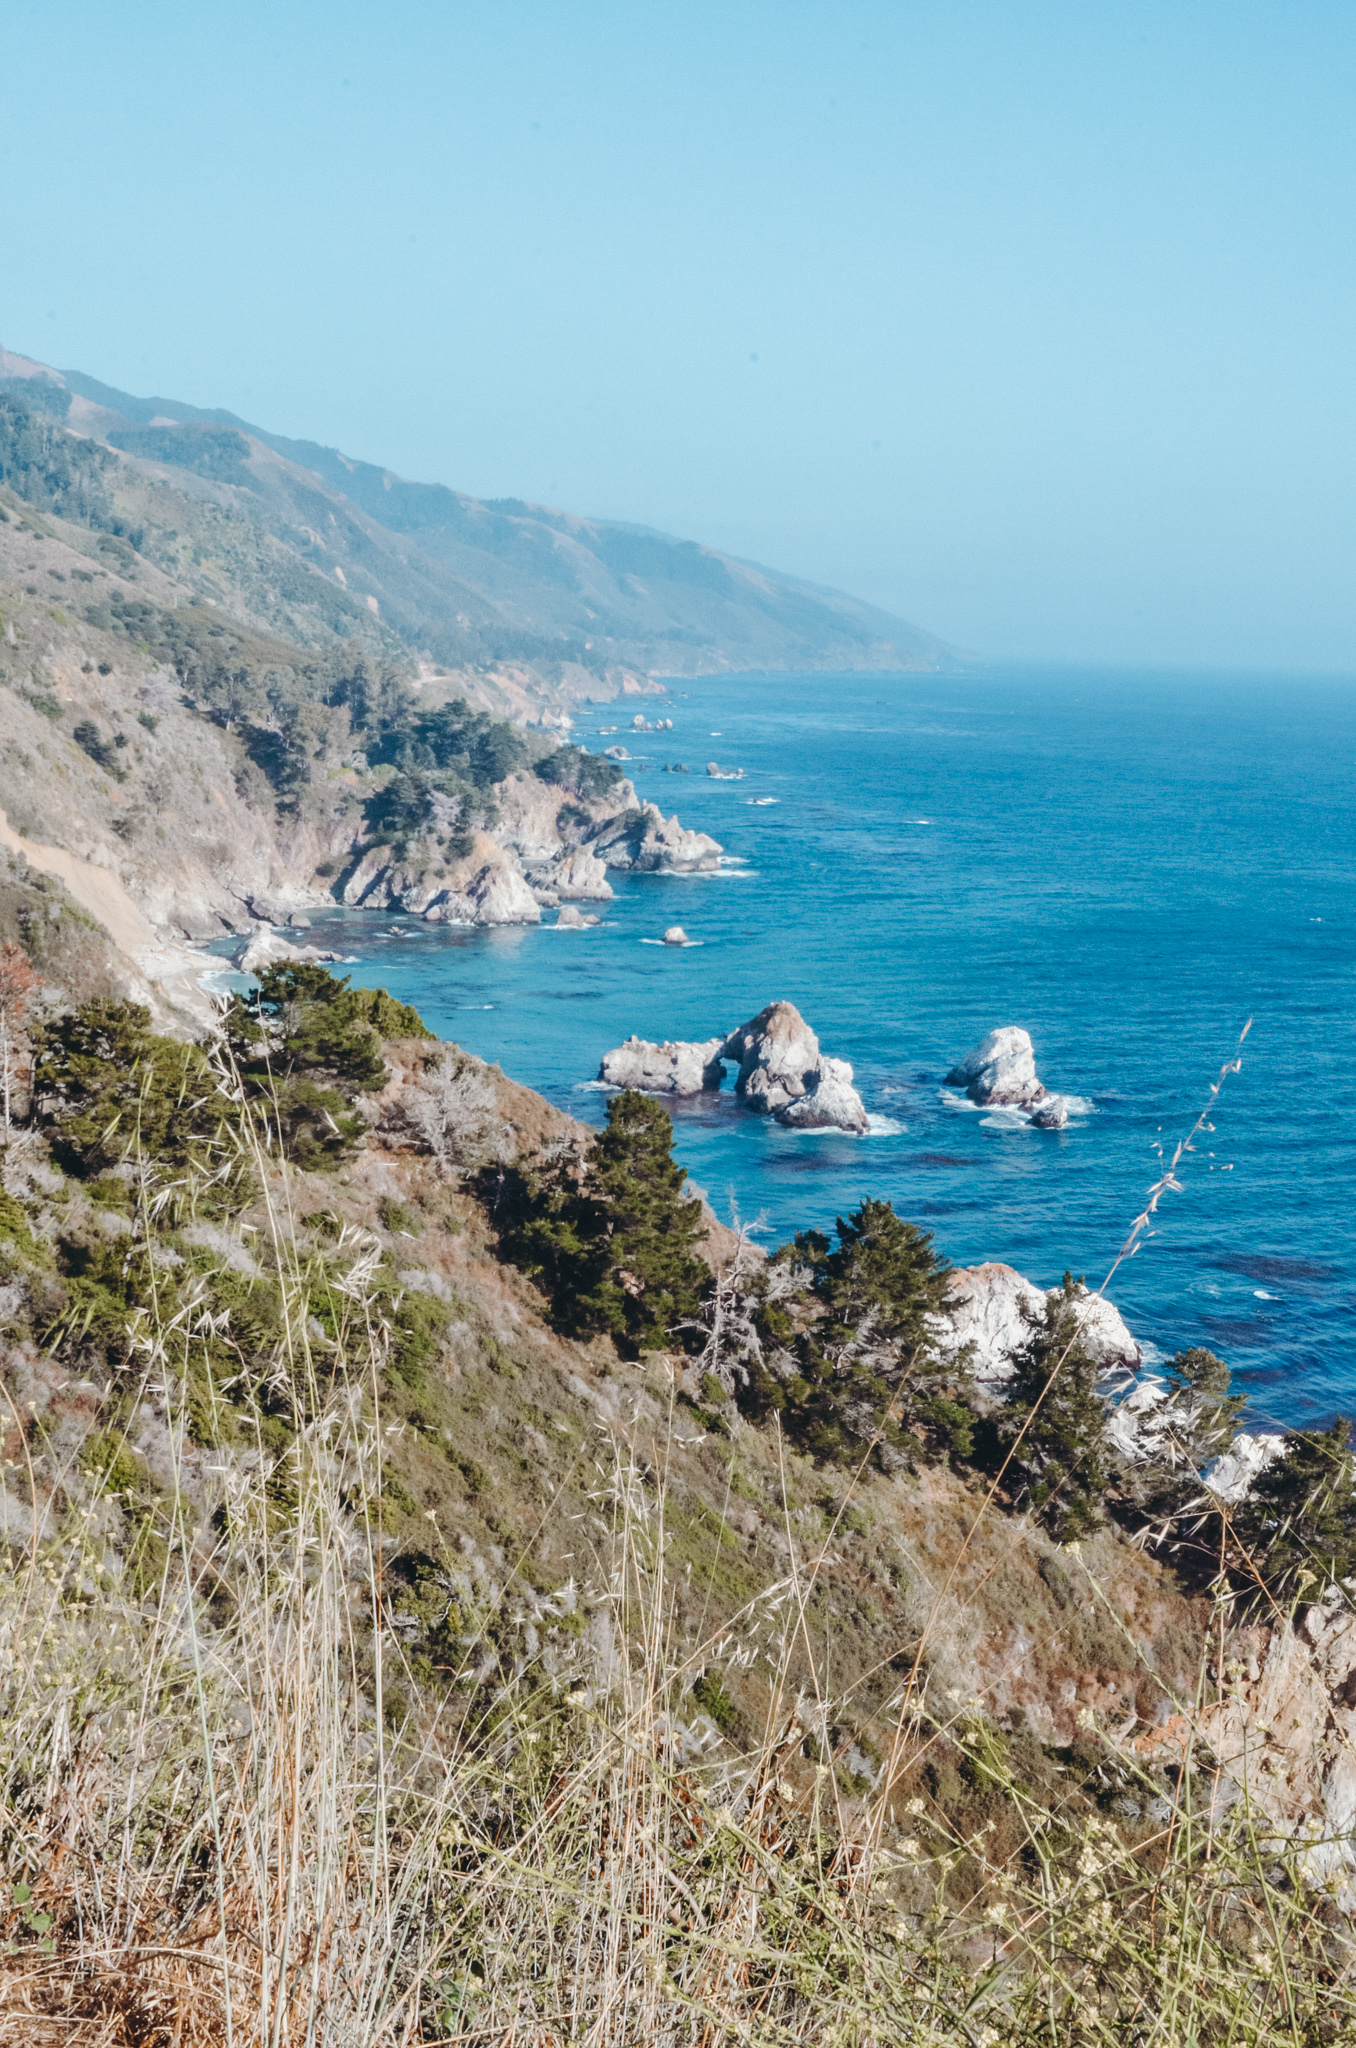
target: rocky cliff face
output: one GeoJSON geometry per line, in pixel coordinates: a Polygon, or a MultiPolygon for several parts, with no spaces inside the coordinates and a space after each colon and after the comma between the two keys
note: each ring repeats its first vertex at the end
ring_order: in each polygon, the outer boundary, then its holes
{"type": "MultiPolygon", "coordinates": [[[[392,771],[370,768],[347,710],[330,708],[335,659],[312,680],[306,667],[319,657],[224,620],[219,628],[192,588],[122,540],[30,505],[0,484],[0,841],[13,879],[0,883],[0,935],[28,945],[56,996],[117,989],[151,1005],[161,1019],[206,1017],[192,944],[339,901],[471,924],[536,923],[544,905],[608,900],[608,870],[713,867],[720,847],[640,802],[626,780],[602,795],[577,795],[517,768],[488,792],[490,821],[454,859],[417,834],[401,850],[375,832],[367,813],[392,771]],[[254,693],[204,704],[164,648],[187,635],[198,649],[227,646],[254,693]],[[270,727],[266,691],[286,663],[300,700],[270,727]]],[[[398,681],[369,651],[343,656],[346,690],[391,691],[398,681]]],[[[540,755],[555,743],[545,735],[532,743],[540,755]]]]}

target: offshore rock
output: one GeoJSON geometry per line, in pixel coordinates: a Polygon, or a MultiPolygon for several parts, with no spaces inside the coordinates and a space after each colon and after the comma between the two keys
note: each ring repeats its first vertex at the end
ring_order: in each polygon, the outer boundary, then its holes
{"type": "Polygon", "coordinates": [[[693,1095],[720,1087],[723,1071],[720,1062],[723,1041],[716,1037],[704,1042],[665,1042],[656,1044],[633,1036],[618,1048],[604,1055],[598,1077],[612,1086],[662,1094],[693,1095]]]}
{"type": "Polygon", "coordinates": [[[792,1101],[776,1112],[777,1121],[795,1128],[837,1128],[861,1135],[869,1127],[860,1097],[852,1084],[853,1071],[850,1063],[821,1055],[817,1073],[810,1079],[806,1094],[792,1101]]]}
{"type": "MultiPolygon", "coordinates": [[[[971,1370],[979,1381],[998,1381],[1012,1376],[1014,1356],[1028,1341],[1031,1327],[1023,1310],[1038,1314],[1044,1309],[1046,1293],[1008,1265],[989,1261],[974,1268],[955,1270],[949,1277],[951,1301],[938,1333],[943,1350],[959,1350],[972,1345],[971,1370]]],[[[1089,1353],[1102,1369],[1133,1368],[1140,1363],[1141,1351],[1117,1310],[1109,1301],[1082,1291],[1079,1313],[1082,1338],[1089,1353]]]]}
{"type": "Polygon", "coordinates": [[[560,909],[556,921],[557,928],[574,929],[587,929],[597,926],[600,922],[598,915],[582,913],[574,903],[566,903],[560,909]]]}
{"type": "Polygon", "coordinates": [[[1009,1106],[1029,1111],[1031,1122],[1041,1128],[1062,1128],[1069,1120],[1067,1099],[1048,1090],[1036,1074],[1032,1042],[1028,1031],[1011,1025],[989,1032],[946,1077],[947,1085],[963,1087],[970,1099],[978,1105],[1009,1106]]]}
{"type": "Polygon", "coordinates": [[[822,1055],[816,1035],[793,1005],[778,1001],[722,1039],[657,1044],[634,1037],[602,1059],[598,1077],[611,1085],[635,1087],[658,1093],[695,1094],[721,1086],[724,1062],[738,1062],[737,1095],[751,1108],[798,1128],[838,1128],[862,1135],[869,1127],[866,1112],[854,1085],[851,1065],[822,1055]]]}

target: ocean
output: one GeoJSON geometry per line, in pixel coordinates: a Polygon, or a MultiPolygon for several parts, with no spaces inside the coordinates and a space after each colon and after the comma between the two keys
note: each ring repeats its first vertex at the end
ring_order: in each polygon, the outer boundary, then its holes
{"type": "Polygon", "coordinates": [[[352,977],[415,1003],[430,1025],[589,1122],[602,1122],[607,1097],[593,1084],[601,1054],[627,1036],[701,1038],[728,1031],[776,998],[797,1004],[830,1054],[850,1060],[875,1128],[868,1138],[790,1132],[738,1109],[730,1093],[675,1107],[676,1152],[721,1217],[742,1219],[770,1247],[875,1195],[927,1229],[956,1264],[1002,1259],[1045,1286],[1069,1269],[1100,1285],[1171,1148],[1189,1129],[1251,1017],[1241,1058],[1144,1243],[1107,1290],[1151,1358],[1203,1343],[1229,1360],[1256,1426],[1313,1426],[1356,1406],[1356,1190],[1352,1175],[1356,990],[1356,686],[1330,679],[1100,671],[1069,667],[932,675],[744,675],[672,682],[667,700],[639,699],[646,717],[672,716],[671,733],[629,735],[637,700],[584,709],[574,736],[592,749],[625,743],[639,793],[722,841],[728,860],[716,876],[621,877],[599,928],[447,931],[392,913],[319,913],[314,936],[356,956],[352,977]],[[1036,1131],[1009,1112],[977,1111],[944,1084],[947,1071],[988,1029],[1010,1023],[1030,1030],[1042,1080],[1086,1105],[1062,1133],[1036,1131]],[[676,922],[699,944],[676,950],[654,942],[676,922]],[[709,760],[745,771],[739,781],[707,778],[709,760]]]}

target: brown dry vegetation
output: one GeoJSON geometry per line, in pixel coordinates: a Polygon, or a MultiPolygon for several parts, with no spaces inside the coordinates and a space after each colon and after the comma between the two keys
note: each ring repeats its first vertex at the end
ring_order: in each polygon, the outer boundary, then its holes
{"type": "MultiPolygon", "coordinates": [[[[1278,1835],[1178,1730],[1199,1724],[1215,1610],[1112,1529],[1064,1550],[942,1465],[887,1476],[818,1466],[726,1407],[711,1412],[677,1352],[626,1359],[553,1331],[534,1287],[496,1256],[492,1206],[410,1136],[401,1103],[444,1047],[391,1044],[368,1140],[338,1173],[304,1175],[257,1154],[252,1205],[165,1242],[272,1276],[282,1297],[287,1429],[217,1440],[188,1425],[209,1352],[191,1313],[146,1321],[118,1373],[13,1331],[6,1357],[5,1515],[13,1567],[0,1592],[0,1815],[8,1888],[1,1896],[0,2041],[158,2048],[163,2044],[522,2042],[1314,2043],[1350,2038],[1342,1918],[1278,1835]],[[393,1301],[436,1303],[431,1349],[403,1363],[393,1301]]],[[[129,1236],[105,1186],[62,1181],[31,1134],[10,1148],[5,1170],[41,1243],[129,1236]]],[[[505,1160],[572,1136],[568,1118],[473,1062],[494,1106],[480,1141],[505,1160]]],[[[42,1256],[23,1283],[41,1311],[42,1256]]]]}

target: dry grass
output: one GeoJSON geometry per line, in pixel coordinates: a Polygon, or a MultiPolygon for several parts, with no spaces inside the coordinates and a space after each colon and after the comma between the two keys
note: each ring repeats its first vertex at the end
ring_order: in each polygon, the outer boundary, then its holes
{"type": "MultiPolygon", "coordinates": [[[[274,1393],[289,1400],[295,1429],[286,1457],[223,1455],[208,1513],[194,1521],[180,1494],[137,1534],[111,1490],[67,1473],[65,1523],[28,1543],[0,1588],[0,2043],[128,2048],[399,2048],[418,2042],[712,2048],[725,2043],[1144,2048],[1356,2042],[1346,1922],[1242,1797],[1226,1809],[1221,1779],[1187,1749],[1172,1798],[1107,1728],[1086,1731],[1094,1759],[1138,1816],[1058,1791],[1059,1766],[997,1729],[977,1699],[937,1695],[923,1640],[949,1626],[942,1602],[928,1607],[892,1698],[894,1749],[868,1790],[835,1732],[853,1703],[831,1696],[807,1621],[826,1544],[807,1555],[786,1508],[786,1571],[743,1611],[693,1638],[676,1592],[666,1479],[673,1412],[645,1456],[619,1436],[597,1473],[588,1653],[562,1677],[497,1615],[477,1615],[455,1552],[441,1558],[448,1599],[462,1611],[465,1664],[423,1690],[407,1662],[380,1513],[386,1326],[361,1244],[347,1263],[338,1343],[316,1339],[307,1268],[284,1215],[273,1215],[274,1249],[287,1304],[274,1393]],[[736,1663],[755,1642],[766,1678],[763,1719],[738,1750],[693,1710],[693,1678],[736,1663]],[[963,1826],[945,1792],[947,1771],[973,1793],[963,1826]]],[[[182,1442],[181,1392],[202,1368],[202,1334],[188,1309],[138,1324],[136,1372],[182,1442]]],[[[941,1583],[958,1585],[976,1533],[959,1525],[941,1583]]]]}

